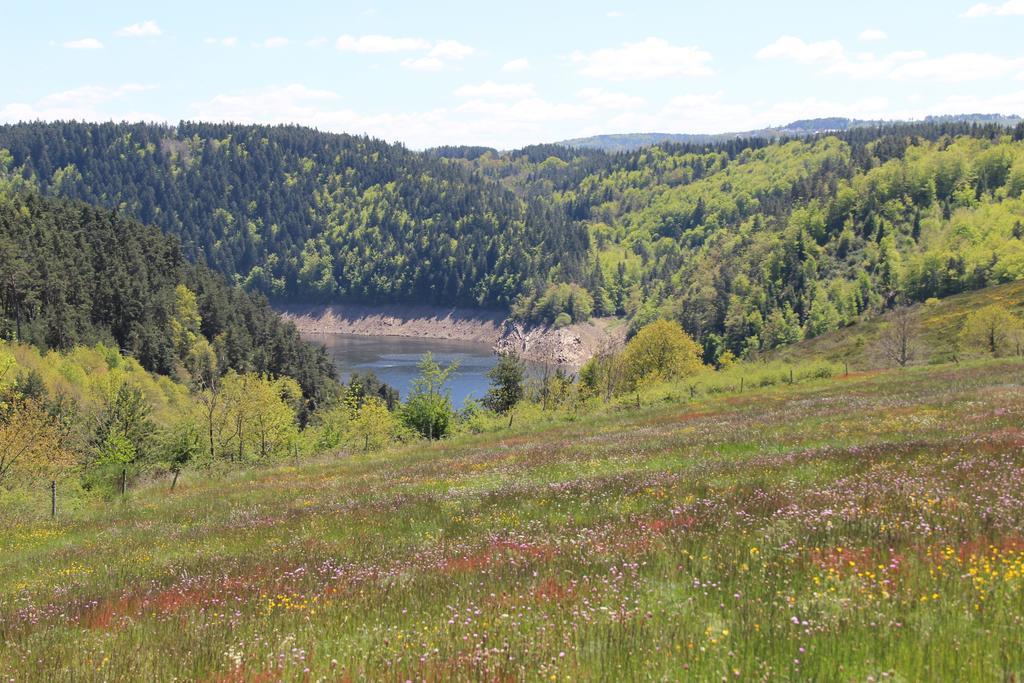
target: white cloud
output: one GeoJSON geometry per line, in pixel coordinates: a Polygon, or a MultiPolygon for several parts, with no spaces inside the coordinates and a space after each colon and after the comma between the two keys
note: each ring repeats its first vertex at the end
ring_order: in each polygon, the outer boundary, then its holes
{"type": "Polygon", "coordinates": [[[434,72],[443,70],[449,62],[461,60],[473,54],[476,50],[470,46],[451,40],[445,40],[434,43],[426,55],[416,58],[408,58],[400,62],[402,66],[412,70],[434,72]]]}
{"type": "Polygon", "coordinates": [[[445,64],[444,61],[436,57],[428,56],[423,57],[403,59],[400,64],[405,68],[416,71],[429,72],[435,72],[443,70],[445,64]]]}
{"type": "Polygon", "coordinates": [[[530,68],[530,64],[528,58],[517,58],[506,62],[501,68],[502,71],[512,73],[525,71],[530,68]]]}
{"type": "Polygon", "coordinates": [[[453,111],[459,114],[468,114],[472,117],[487,121],[490,126],[502,127],[512,123],[529,123],[544,124],[548,122],[583,119],[593,113],[593,109],[589,106],[566,103],[550,102],[538,97],[534,97],[508,102],[502,102],[491,100],[471,100],[456,107],[453,111]]]}
{"type": "Polygon", "coordinates": [[[756,53],[759,59],[777,59],[819,66],[819,73],[826,75],[843,75],[858,79],[884,78],[892,80],[919,80],[959,82],[1001,78],[1024,71],[1024,58],[1008,58],[985,53],[955,53],[931,58],[925,51],[898,51],[881,55],[865,52],[849,56],[838,41],[806,42],[793,36],[784,36],[756,53]]]}
{"type": "Polygon", "coordinates": [[[844,56],[823,67],[822,73],[828,75],[844,75],[857,79],[880,78],[890,76],[894,70],[903,64],[924,59],[928,54],[921,51],[902,51],[879,56],[869,52],[856,54],[852,60],[844,56]]]}
{"type": "Polygon", "coordinates": [[[1024,0],[1007,0],[1000,4],[980,3],[973,5],[965,12],[964,16],[970,18],[975,18],[991,16],[1017,16],[1024,15],[1024,0]]]}
{"type": "Polygon", "coordinates": [[[608,18],[620,18],[625,14],[621,11],[617,10],[612,10],[605,13],[608,18]]]}
{"type": "Polygon", "coordinates": [[[194,119],[251,123],[297,123],[331,131],[368,134],[390,140],[401,140],[415,149],[441,144],[474,144],[511,148],[543,140],[561,139],[599,133],[648,131],[720,133],[787,123],[795,119],[831,115],[880,119],[889,104],[883,98],[840,102],[814,98],[779,102],[733,102],[723,92],[682,94],[653,109],[640,99],[592,87],[578,92],[576,101],[551,101],[532,92],[531,88],[505,88],[511,84],[484,83],[461,87],[457,93],[466,100],[454,106],[417,111],[372,113],[358,110],[349,104],[348,95],[296,84],[237,94],[226,94],[192,105],[194,119]]]}
{"type": "Polygon", "coordinates": [[[61,45],[66,48],[73,49],[100,49],[104,47],[98,39],[92,38],[84,38],[65,42],[61,45]]]}
{"type": "MultiPolygon", "coordinates": [[[[197,110],[200,119],[211,119],[244,122],[255,122],[264,121],[285,122],[281,116],[286,116],[289,111],[300,112],[311,103],[330,103],[338,101],[342,98],[333,91],[309,88],[300,84],[291,84],[283,87],[269,87],[255,93],[236,95],[220,94],[207,101],[192,106],[197,110]],[[261,118],[261,110],[268,118],[261,118]]],[[[296,118],[297,123],[302,118],[296,118]]]]}
{"type": "Polygon", "coordinates": [[[242,93],[224,94],[192,105],[190,116],[198,120],[250,123],[297,123],[335,132],[366,133],[389,140],[400,140],[415,148],[444,144],[478,144],[509,148],[552,137],[552,130],[561,130],[566,138],[597,112],[593,106],[549,101],[535,96],[518,99],[469,99],[457,106],[399,113],[369,113],[355,110],[340,93],[315,89],[299,84],[291,84],[242,93]]]}
{"type": "Polygon", "coordinates": [[[129,25],[122,28],[115,32],[115,35],[122,37],[152,37],[159,36],[163,33],[156,22],[151,20],[129,25]]]}
{"type": "Polygon", "coordinates": [[[326,37],[318,36],[306,41],[306,45],[309,47],[320,47],[327,44],[328,40],[326,37]]]}
{"type": "Polygon", "coordinates": [[[839,115],[855,118],[880,118],[889,103],[883,98],[872,98],[845,103],[814,98],[775,102],[760,101],[750,102],[730,101],[722,91],[710,93],[692,93],[675,96],[659,108],[622,112],[606,120],[591,124],[581,130],[580,135],[621,132],[635,132],[716,133],[735,132],[785,124],[797,119],[839,115]]]}
{"type": "Polygon", "coordinates": [[[862,41],[868,42],[884,40],[888,37],[886,33],[879,29],[866,29],[857,36],[862,41]]]}
{"type": "Polygon", "coordinates": [[[257,44],[256,46],[271,49],[284,47],[289,44],[289,39],[281,36],[272,36],[257,44]]]}
{"type": "Polygon", "coordinates": [[[436,43],[431,49],[428,56],[444,60],[460,60],[473,54],[476,50],[470,46],[463,44],[453,40],[443,40],[436,43]]]}
{"type": "Polygon", "coordinates": [[[712,75],[713,71],[709,64],[713,57],[709,52],[694,46],[676,46],[660,38],[650,37],[639,42],[626,44],[618,48],[607,48],[588,53],[574,51],[569,59],[578,66],[580,73],[587,76],[617,81],[639,79],[653,79],[675,77],[712,75]]]}
{"type": "Polygon", "coordinates": [[[1019,115],[1024,113],[1024,89],[1013,92],[1005,92],[997,95],[986,97],[980,97],[956,95],[947,97],[937,103],[923,107],[915,116],[921,116],[925,114],[936,115],[962,114],[966,112],[987,112],[1019,115]]]}
{"type": "Polygon", "coordinates": [[[587,103],[604,109],[625,110],[641,108],[646,105],[646,99],[618,92],[610,92],[600,88],[585,88],[577,91],[576,95],[587,103]]]}
{"type": "Polygon", "coordinates": [[[100,111],[104,105],[121,100],[128,96],[153,89],[152,87],[136,83],[129,83],[117,87],[97,86],[85,86],[49,94],[31,103],[12,103],[0,108],[0,121],[59,120],[67,120],[71,119],[95,121],[108,120],[137,120],[160,121],[164,118],[153,113],[125,112],[116,115],[100,111]]]}
{"type": "MultiPolygon", "coordinates": [[[[1024,89],[990,98],[954,97],[931,103],[907,99],[908,108],[894,107],[888,99],[877,97],[841,100],[814,97],[777,101],[735,101],[722,92],[679,94],[657,108],[608,109],[591,102],[555,102],[536,96],[509,99],[473,97],[456,106],[398,113],[375,113],[360,111],[349,105],[347,95],[296,84],[237,94],[225,94],[191,105],[194,119],[248,123],[296,123],[336,132],[365,133],[390,140],[401,140],[415,149],[441,144],[477,144],[509,149],[542,140],[553,140],[603,133],[643,131],[709,133],[741,131],[785,124],[797,119],[836,116],[864,119],[911,119],[933,114],[948,114],[978,111],[1011,113],[1024,111],[1024,89]]],[[[584,100],[595,93],[576,93],[584,100]]]]}
{"type": "Polygon", "coordinates": [[[756,53],[756,57],[763,60],[778,59],[793,61],[806,64],[824,62],[832,62],[843,58],[843,47],[838,41],[832,40],[816,42],[806,42],[799,38],[792,36],[782,36],[773,43],[763,48],[756,53]]]}
{"type": "Polygon", "coordinates": [[[421,38],[403,38],[372,34],[360,36],[343,35],[337,39],[335,45],[338,50],[369,54],[418,51],[430,49],[430,42],[421,38]]]}
{"type": "Polygon", "coordinates": [[[1024,71],[1024,58],[1005,58],[994,55],[981,53],[957,53],[935,58],[912,61],[896,66],[889,74],[890,78],[900,80],[912,79],[931,80],[950,82],[961,82],[985,79],[1000,78],[1024,71]]]}
{"type": "Polygon", "coordinates": [[[536,96],[535,86],[531,83],[497,83],[490,80],[479,84],[466,84],[453,91],[456,96],[462,98],[483,98],[516,99],[536,96]]]}
{"type": "Polygon", "coordinates": [[[406,52],[421,52],[421,56],[409,57],[401,61],[401,66],[415,71],[434,72],[443,70],[449,62],[461,60],[475,53],[475,48],[454,40],[440,40],[435,43],[422,38],[396,37],[373,34],[360,36],[344,35],[338,38],[335,45],[338,50],[365,54],[380,54],[406,52]]]}
{"type": "Polygon", "coordinates": [[[59,106],[93,106],[120,98],[126,95],[141,92],[152,89],[151,87],[136,83],[128,83],[115,88],[111,88],[103,86],[86,86],[50,94],[37,101],[38,106],[45,108],[59,106]]]}
{"type": "Polygon", "coordinates": [[[230,37],[218,38],[205,38],[204,43],[211,45],[220,45],[226,47],[236,47],[238,40],[235,36],[228,36],[230,37]]]}

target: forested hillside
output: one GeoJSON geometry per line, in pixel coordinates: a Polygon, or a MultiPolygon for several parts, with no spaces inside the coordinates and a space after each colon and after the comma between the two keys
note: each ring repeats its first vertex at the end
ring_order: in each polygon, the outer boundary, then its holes
{"type": "Polygon", "coordinates": [[[367,138],[326,134],[302,128],[188,124],[172,127],[143,125],[33,124],[0,127],[0,147],[10,151],[0,163],[42,191],[118,207],[181,237],[187,256],[203,259],[243,285],[279,299],[385,302],[409,301],[503,307],[522,319],[562,324],[596,314],[626,316],[634,330],[660,316],[675,318],[702,344],[708,363],[727,352],[747,356],[820,334],[907,301],[918,301],[1018,279],[1024,275],[1024,127],[934,120],[926,123],[865,127],[793,140],[734,139],[712,144],[662,145],[620,155],[544,144],[506,153],[479,147],[446,147],[419,153],[367,138]]]}
{"type": "Polygon", "coordinates": [[[516,154],[477,162],[489,173],[524,192],[547,193],[575,219],[586,225],[591,238],[590,269],[582,284],[593,297],[594,312],[629,316],[634,329],[660,316],[677,317],[704,345],[709,362],[727,349],[737,355],[750,354],[820,334],[906,300],[918,301],[1018,279],[1024,274],[1024,128],[934,123],[852,130],[841,135],[773,143],[762,140],[736,140],[717,146],[667,145],[616,156],[564,153],[538,163],[516,154]]]}
{"type": "Polygon", "coordinates": [[[205,266],[191,264],[182,256],[177,240],[111,211],[63,199],[41,197],[29,191],[6,191],[0,188],[0,336],[48,349],[68,350],[77,346],[104,343],[138,359],[144,368],[161,374],[209,381],[209,372],[239,371],[291,377],[299,382],[308,401],[324,399],[333,384],[333,368],[325,352],[302,341],[293,326],[282,321],[262,297],[231,286],[205,266]]]}
{"type": "Polygon", "coordinates": [[[405,301],[507,307],[519,293],[547,279],[553,267],[561,278],[577,279],[588,247],[586,228],[569,222],[556,206],[521,199],[468,167],[370,138],[328,134],[294,126],[274,127],[183,123],[175,128],[154,125],[53,123],[0,126],[0,147],[10,151],[6,164],[47,192],[123,210],[180,237],[187,256],[205,261],[245,286],[279,299],[312,300],[405,301]]]}

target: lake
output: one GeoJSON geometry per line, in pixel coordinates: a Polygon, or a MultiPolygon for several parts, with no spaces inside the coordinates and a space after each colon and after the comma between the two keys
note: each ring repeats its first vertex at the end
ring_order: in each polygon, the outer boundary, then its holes
{"type": "Polygon", "coordinates": [[[403,400],[408,396],[414,378],[418,375],[417,364],[425,352],[431,352],[437,362],[444,366],[454,361],[459,363],[458,369],[449,380],[453,405],[460,409],[467,398],[480,399],[486,394],[489,384],[486,374],[497,362],[498,358],[487,343],[439,339],[407,337],[373,336],[321,333],[304,333],[303,338],[326,347],[339,371],[339,377],[346,382],[352,371],[363,372],[371,370],[383,381],[399,390],[403,400]]]}

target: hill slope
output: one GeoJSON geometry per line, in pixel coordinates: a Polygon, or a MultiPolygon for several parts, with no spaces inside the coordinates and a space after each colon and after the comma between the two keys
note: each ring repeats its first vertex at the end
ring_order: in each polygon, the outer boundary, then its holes
{"type": "Polygon", "coordinates": [[[564,220],[564,214],[536,201],[525,201],[463,165],[370,138],[329,134],[295,126],[246,126],[184,122],[175,127],[140,124],[53,123],[0,126],[0,147],[8,150],[7,164],[46,192],[116,208],[179,237],[188,258],[201,260],[242,284],[276,298],[306,301],[404,302],[505,307],[536,278],[544,279],[556,265],[572,279],[578,277],[579,257],[587,251],[587,231],[564,220]]]}
{"type": "MultiPolygon", "coordinates": [[[[969,314],[985,306],[997,304],[1024,318],[1024,280],[913,305],[909,310],[913,356],[912,364],[948,362],[955,357],[964,357],[965,351],[956,347],[958,334],[969,314]]],[[[771,356],[790,362],[799,362],[811,359],[825,359],[837,362],[847,362],[852,369],[864,370],[893,364],[891,360],[885,358],[880,345],[880,338],[887,325],[892,323],[895,313],[890,312],[797,344],[780,349],[771,356]]]]}
{"type": "Polygon", "coordinates": [[[475,437],[435,446],[246,474],[227,480],[185,479],[171,496],[150,488],[131,493],[123,505],[96,503],[47,523],[22,515],[0,538],[0,674],[17,679],[405,679],[441,680],[692,679],[1006,680],[1024,670],[1024,651],[1018,645],[1024,610],[1024,439],[1019,360],[832,379],[636,410],[614,411],[504,437],[475,437]]]}
{"type": "Polygon", "coordinates": [[[322,400],[332,389],[334,369],[325,352],[301,341],[293,325],[283,322],[262,297],[232,287],[205,266],[189,264],[183,257],[177,240],[112,211],[58,198],[45,198],[30,192],[7,192],[0,187],[0,336],[49,349],[65,349],[102,342],[138,359],[146,369],[166,375],[174,374],[180,365],[189,364],[189,354],[201,346],[212,354],[221,373],[228,369],[291,376],[300,382],[307,400],[322,400]]]}
{"type": "Polygon", "coordinates": [[[659,316],[677,319],[703,346],[708,363],[726,352],[747,357],[823,333],[890,308],[898,300],[921,301],[1021,279],[1024,274],[1024,126],[938,121],[918,124],[863,127],[796,140],[736,139],[709,145],[664,145],[616,155],[545,145],[498,155],[487,149],[451,148],[419,154],[375,140],[324,134],[302,128],[184,124],[176,128],[105,124],[34,124],[0,127],[0,163],[45,192],[119,206],[182,237],[187,255],[203,258],[239,283],[281,299],[306,302],[427,303],[508,310],[517,318],[546,324],[580,322],[592,315],[627,317],[633,330],[659,316]]]}

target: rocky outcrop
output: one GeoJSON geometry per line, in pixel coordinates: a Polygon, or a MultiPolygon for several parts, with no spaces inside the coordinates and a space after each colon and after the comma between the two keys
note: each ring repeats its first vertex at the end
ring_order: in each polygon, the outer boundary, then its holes
{"type": "Polygon", "coordinates": [[[506,319],[501,334],[494,347],[497,352],[512,352],[529,361],[550,363],[577,371],[586,361],[604,349],[617,347],[624,343],[626,326],[616,319],[597,319],[575,324],[558,329],[548,326],[528,326],[506,319]]]}

